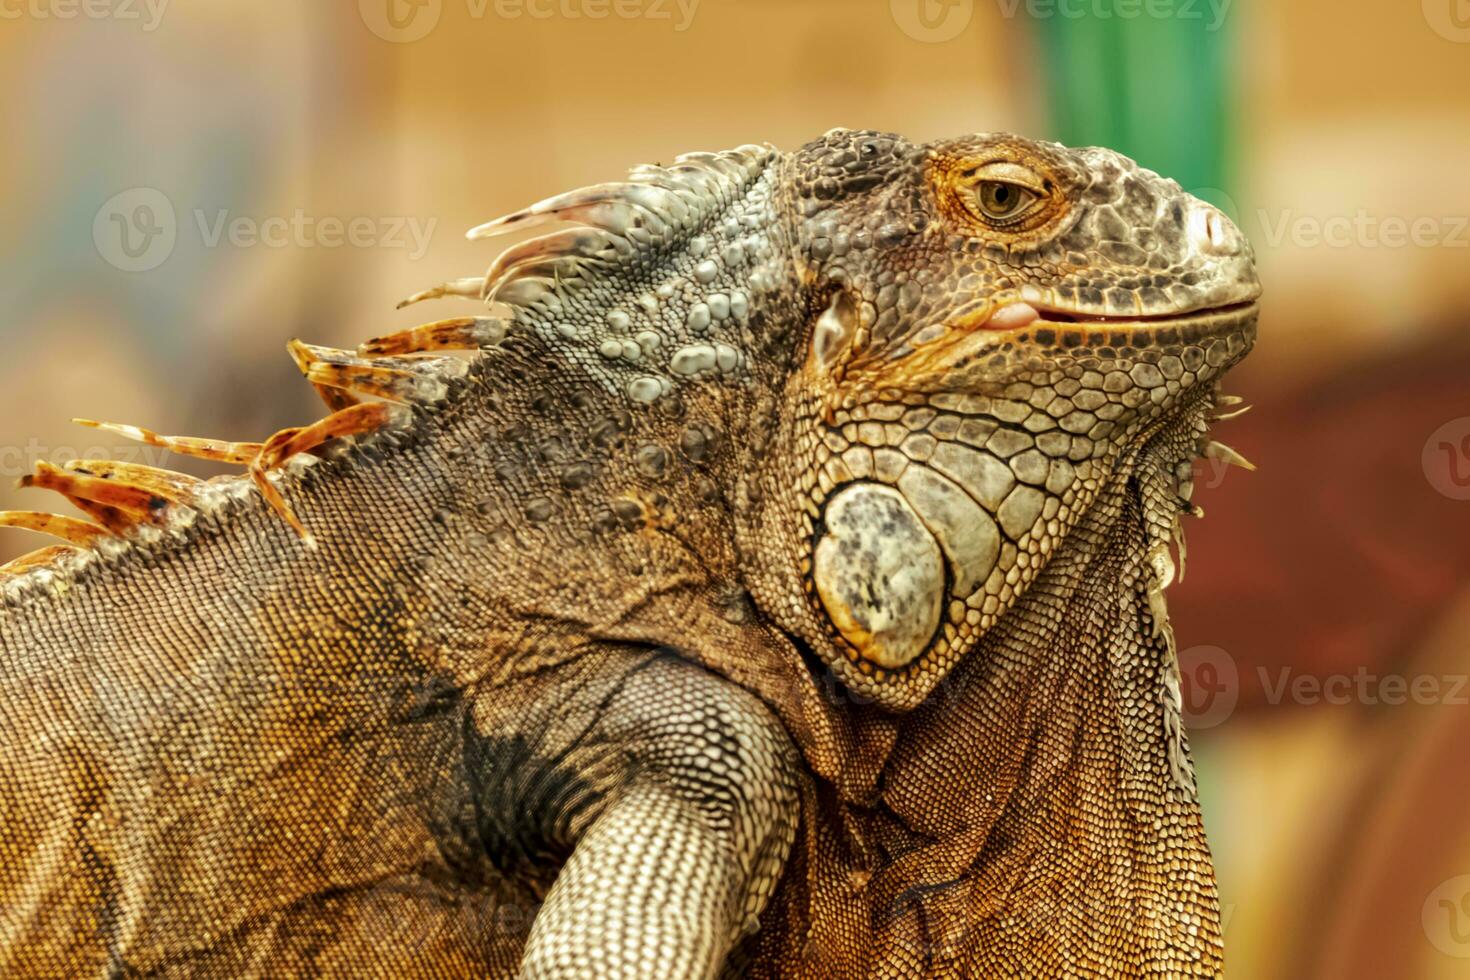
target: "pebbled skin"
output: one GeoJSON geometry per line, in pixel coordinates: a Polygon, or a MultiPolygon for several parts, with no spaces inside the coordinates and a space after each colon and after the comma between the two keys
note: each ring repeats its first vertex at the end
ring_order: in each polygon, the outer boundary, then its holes
{"type": "MultiPolygon", "coordinates": [[[[448,284],[430,295],[486,294],[500,317],[476,322],[474,360],[378,360],[412,380],[386,391],[407,406],[378,431],[297,456],[272,478],[313,547],[241,480],[222,480],[132,531],[0,578],[0,809],[0,971],[6,975],[694,977],[1219,976],[1220,912],[1185,739],[1165,599],[1197,455],[1231,453],[1207,439],[1220,377],[1253,343],[1258,291],[1248,245],[1222,215],[1116,154],[985,134],[918,147],[890,134],[836,131],[790,155],[761,146],[684,158],[508,216],[488,231],[573,222],[504,253],[482,282],[448,284]],[[1034,196],[1015,217],[992,214],[1018,188],[1034,196]]],[[[369,363],[295,348],[344,366],[332,382],[366,391],[369,363]]]]}

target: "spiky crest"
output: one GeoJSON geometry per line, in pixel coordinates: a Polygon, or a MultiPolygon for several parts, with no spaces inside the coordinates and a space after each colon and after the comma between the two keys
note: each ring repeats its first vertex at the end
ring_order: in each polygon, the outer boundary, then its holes
{"type": "MultiPolygon", "coordinates": [[[[452,297],[477,299],[501,314],[444,319],[366,341],[354,353],[290,341],[288,350],[332,413],[313,424],[285,429],[258,443],[163,435],[139,426],[80,419],[76,422],[182,455],[246,467],[246,475],[202,480],[172,471],[105,460],[71,461],[60,467],[41,461],[18,485],[59,491],[91,520],[27,511],[0,512],[0,527],[17,527],[61,537],[67,545],[42,548],[0,566],[0,598],[13,603],[35,588],[52,586],[87,565],[192,529],[200,515],[226,513],[254,491],[312,546],[312,541],[279,488],[285,473],[309,463],[341,442],[406,428],[414,413],[444,405],[474,364],[444,352],[479,352],[498,345],[514,328],[546,332],[567,301],[605,302],[608,296],[627,292],[638,270],[653,266],[660,255],[681,248],[756,183],[779,155],[771,146],[745,146],[728,152],[682,154],[671,167],[634,167],[626,181],[594,185],[557,196],[472,229],[467,237],[481,239],[553,223],[569,226],[505,248],[482,276],[452,280],[405,298],[398,308],[429,299],[452,297]]],[[[596,337],[586,351],[596,358],[596,337]]]]}

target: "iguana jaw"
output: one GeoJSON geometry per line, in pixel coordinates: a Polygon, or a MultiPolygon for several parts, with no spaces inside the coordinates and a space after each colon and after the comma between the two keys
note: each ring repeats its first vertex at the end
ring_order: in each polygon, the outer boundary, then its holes
{"type": "MultiPolygon", "coordinates": [[[[1260,284],[1251,276],[1225,282],[1209,295],[1184,304],[1146,305],[1139,299],[1136,312],[1122,314],[1075,302],[1068,302],[1055,290],[1029,285],[984,296],[958,310],[942,322],[945,333],[959,334],[979,332],[992,336],[1007,336],[1037,325],[1064,327],[1070,325],[1089,330],[1101,329],[1135,331],[1187,325],[1224,330],[1248,325],[1259,313],[1260,284]]],[[[933,328],[918,331],[919,335],[939,332],[933,328]]]]}
{"type": "Polygon", "coordinates": [[[1001,304],[990,304],[982,317],[973,321],[972,329],[996,332],[1016,330],[1039,323],[1060,326],[1076,324],[1086,328],[1106,327],[1111,329],[1142,330],[1189,324],[1217,324],[1222,326],[1242,322],[1258,313],[1258,302],[1249,300],[1195,310],[1131,316],[1115,316],[1015,300],[1001,304]]]}
{"type": "Polygon", "coordinates": [[[850,371],[853,378],[872,383],[897,377],[915,388],[946,390],[954,389],[953,372],[964,369],[989,351],[1011,345],[1021,349],[1047,348],[1063,336],[1078,347],[1128,346],[1137,349],[1168,349],[1184,331],[1200,336],[1253,336],[1260,306],[1253,298],[1223,305],[1180,312],[1118,317],[1065,309],[1041,301],[1005,300],[987,302],[983,307],[947,320],[930,340],[916,335],[913,352],[905,351],[899,363],[858,360],[850,371]]]}

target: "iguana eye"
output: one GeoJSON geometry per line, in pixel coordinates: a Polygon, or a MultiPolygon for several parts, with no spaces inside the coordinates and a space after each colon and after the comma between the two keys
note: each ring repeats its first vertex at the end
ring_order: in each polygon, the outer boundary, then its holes
{"type": "Polygon", "coordinates": [[[1027,212],[1039,196],[1033,191],[1014,183],[996,180],[982,180],[979,185],[977,197],[980,209],[987,219],[1002,223],[1013,221],[1027,212]]]}

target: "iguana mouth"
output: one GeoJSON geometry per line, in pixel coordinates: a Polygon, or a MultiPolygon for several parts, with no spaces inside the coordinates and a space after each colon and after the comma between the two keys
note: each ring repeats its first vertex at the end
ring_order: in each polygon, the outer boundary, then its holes
{"type": "Polygon", "coordinates": [[[1133,314],[1116,316],[1064,309],[1044,304],[1016,301],[998,306],[978,328],[984,330],[1003,331],[1044,324],[1071,324],[1117,328],[1157,328],[1161,326],[1221,319],[1242,320],[1254,314],[1258,308],[1258,300],[1251,299],[1228,304],[1155,314],[1133,314]]]}

